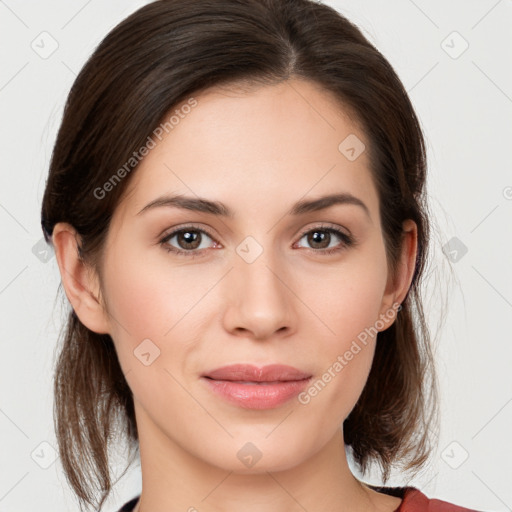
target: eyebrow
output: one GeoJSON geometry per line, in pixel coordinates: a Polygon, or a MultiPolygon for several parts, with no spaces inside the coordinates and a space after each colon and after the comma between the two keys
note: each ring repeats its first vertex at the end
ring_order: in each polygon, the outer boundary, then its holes
{"type": "MultiPolygon", "coordinates": [[[[209,200],[204,198],[176,195],[174,196],[161,196],[152,201],[142,208],[136,215],[139,215],[146,211],[160,207],[173,207],[195,211],[233,219],[235,215],[231,209],[222,202],[209,200]]],[[[303,200],[296,202],[286,214],[287,215],[297,216],[326,209],[335,205],[344,204],[360,206],[371,220],[369,209],[363,201],[349,193],[343,192],[324,196],[314,199],[303,200]]]]}

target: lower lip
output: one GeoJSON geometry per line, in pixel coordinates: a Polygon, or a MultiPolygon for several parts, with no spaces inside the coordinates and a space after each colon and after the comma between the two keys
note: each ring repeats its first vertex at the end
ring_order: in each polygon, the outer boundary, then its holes
{"type": "Polygon", "coordinates": [[[210,389],[230,402],[242,408],[251,409],[270,409],[280,406],[299,394],[307,385],[311,378],[295,381],[283,381],[270,384],[246,384],[229,381],[215,380],[203,377],[210,389]]]}

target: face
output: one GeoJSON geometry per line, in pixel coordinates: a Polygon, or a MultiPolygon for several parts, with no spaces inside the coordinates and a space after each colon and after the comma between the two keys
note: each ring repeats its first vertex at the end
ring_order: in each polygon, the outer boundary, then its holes
{"type": "Polygon", "coordinates": [[[134,397],[139,433],[166,450],[190,455],[227,471],[250,472],[288,469],[323,449],[341,427],[364,387],[373,357],[376,331],[388,328],[392,314],[384,242],[380,224],[378,196],[370,172],[366,137],[328,94],[312,83],[296,81],[244,91],[212,89],[195,97],[197,103],[143,159],[113,217],[102,262],[102,294],[108,313],[109,330],[134,397]],[[302,373],[223,374],[212,380],[213,370],[233,364],[252,365],[258,368],[277,364],[295,368],[302,373]],[[297,207],[297,203],[311,202],[333,194],[345,195],[345,201],[324,203],[324,208],[297,207]],[[198,198],[221,204],[231,215],[222,215],[212,207],[197,210],[198,198]],[[168,199],[177,196],[190,198],[187,209],[168,199]],[[243,458],[248,454],[262,457],[252,468],[243,458]],[[247,384],[260,376],[275,384],[247,384]]]}

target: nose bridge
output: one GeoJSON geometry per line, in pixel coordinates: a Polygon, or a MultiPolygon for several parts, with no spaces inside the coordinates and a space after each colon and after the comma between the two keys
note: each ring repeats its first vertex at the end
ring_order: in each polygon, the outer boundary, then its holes
{"type": "Polygon", "coordinates": [[[234,268],[229,274],[227,290],[228,298],[228,310],[226,314],[227,328],[232,329],[242,329],[251,331],[256,337],[263,337],[268,336],[285,327],[289,329],[293,324],[295,316],[294,312],[293,295],[290,291],[285,264],[275,247],[271,247],[271,237],[266,237],[267,244],[261,243],[254,237],[248,236],[235,248],[234,263],[234,268]]]}

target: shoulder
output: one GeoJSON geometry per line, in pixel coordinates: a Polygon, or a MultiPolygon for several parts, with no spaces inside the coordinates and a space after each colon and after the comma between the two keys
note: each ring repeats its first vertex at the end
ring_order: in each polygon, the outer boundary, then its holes
{"type": "Polygon", "coordinates": [[[134,510],[135,506],[137,503],[140,496],[136,496],[136,497],[132,499],[126,503],[120,508],[118,512],[131,512],[134,510]]]}
{"type": "MultiPolygon", "coordinates": [[[[480,512],[473,509],[464,508],[448,502],[436,499],[430,499],[417,489],[411,487],[399,489],[385,489],[381,488],[377,490],[383,493],[402,498],[402,503],[396,512],[480,512]]],[[[139,498],[139,495],[128,502],[117,512],[132,512],[139,498]]]]}
{"type": "Polygon", "coordinates": [[[387,495],[397,497],[402,499],[400,506],[393,512],[483,512],[473,509],[465,508],[448,502],[437,499],[430,499],[420,491],[413,487],[380,487],[368,485],[373,490],[387,495]]]}
{"type": "Polygon", "coordinates": [[[420,491],[414,488],[405,488],[403,494],[403,500],[396,512],[479,512],[473,509],[464,508],[448,502],[436,499],[430,499],[420,491]]]}

